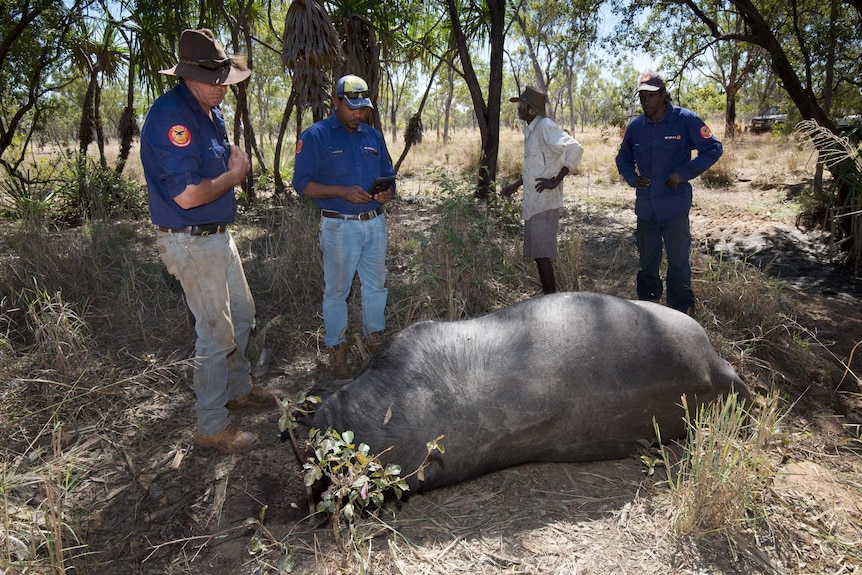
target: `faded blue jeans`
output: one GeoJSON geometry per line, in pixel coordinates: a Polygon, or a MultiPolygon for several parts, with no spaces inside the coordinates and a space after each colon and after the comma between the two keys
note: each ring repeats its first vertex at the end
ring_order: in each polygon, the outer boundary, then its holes
{"type": "Polygon", "coordinates": [[[369,221],[349,220],[321,217],[319,242],[323,257],[325,287],[322,306],[325,332],[325,347],[332,347],[345,341],[348,327],[348,310],[346,301],[351,288],[354,276],[358,273],[361,285],[361,295],[363,334],[367,336],[385,329],[385,309],[388,291],[384,286],[386,277],[385,259],[387,247],[387,231],[385,215],[381,214],[369,221]]]}
{"type": "Polygon", "coordinates": [[[157,231],[157,250],[168,271],[180,281],[188,306],[195,318],[196,346],[193,383],[197,401],[195,408],[199,433],[208,434],[221,432],[229,424],[229,415],[226,406],[228,400],[238,399],[251,391],[250,364],[245,355],[249,337],[255,323],[255,305],[245,277],[242,263],[235,244],[229,232],[194,237],[187,233],[170,233],[157,231]]]}

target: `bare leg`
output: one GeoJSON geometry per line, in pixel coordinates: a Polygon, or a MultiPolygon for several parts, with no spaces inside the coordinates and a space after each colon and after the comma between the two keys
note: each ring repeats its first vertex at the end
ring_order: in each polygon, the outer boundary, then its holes
{"type": "Polygon", "coordinates": [[[557,292],[556,287],[553,263],[550,258],[537,258],[536,261],[539,277],[543,290],[544,295],[557,292]]]}

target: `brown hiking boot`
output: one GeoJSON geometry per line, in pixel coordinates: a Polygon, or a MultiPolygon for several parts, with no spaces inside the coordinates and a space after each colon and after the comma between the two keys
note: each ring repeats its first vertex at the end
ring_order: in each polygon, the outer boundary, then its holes
{"type": "Polygon", "coordinates": [[[345,342],[329,348],[329,368],[331,376],[336,379],[349,379],[352,375],[352,370],[348,362],[347,353],[347,346],[345,342]]]}
{"type": "Polygon", "coordinates": [[[230,424],[220,432],[212,434],[204,434],[196,433],[193,440],[193,444],[197,447],[202,448],[213,448],[225,454],[236,454],[245,453],[253,449],[258,444],[258,438],[255,434],[243,431],[237,426],[233,424],[230,424]]]}
{"type": "Polygon", "coordinates": [[[385,342],[385,331],[373,332],[369,337],[365,339],[364,344],[365,349],[369,358],[375,354],[385,342]]]}
{"type": "Polygon", "coordinates": [[[276,390],[268,390],[253,384],[248,394],[236,400],[229,400],[226,405],[227,409],[233,411],[248,409],[256,409],[274,406],[283,398],[283,392],[276,390]]]}

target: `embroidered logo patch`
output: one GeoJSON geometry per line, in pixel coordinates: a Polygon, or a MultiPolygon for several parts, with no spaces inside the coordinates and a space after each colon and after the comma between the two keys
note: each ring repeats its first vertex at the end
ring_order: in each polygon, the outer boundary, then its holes
{"type": "Polygon", "coordinates": [[[168,135],[169,142],[178,147],[187,147],[191,142],[191,134],[188,128],[183,125],[173,125],[169,130],[168,135]]]}
{"type": "Polygon", "coordinates": [[[303,147],[303,142],[300,138],[300,140],[297,140],[295,148],[295,154],[297,154],[298,155],[301,151],[303,147]]]}
{"type": "Polygon", "coordinates": [[[707,125],[705,125],[701,127],[700,132],[700,136],[705,139],[711,138],[712,134],[712,133],[710,129],[707,125]]]}

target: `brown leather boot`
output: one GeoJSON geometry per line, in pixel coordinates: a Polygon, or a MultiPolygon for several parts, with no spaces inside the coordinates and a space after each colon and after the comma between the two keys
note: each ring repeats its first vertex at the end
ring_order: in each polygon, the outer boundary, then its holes
{"type": "Polygon", "coordinates": [[[233,411],[248,409],[256,409],[274,406],[283,398],[283,392],[276,390],[270,390],[262,388],[254,384],[248,393],[244,396],[235,400],[229,400],[226,405],[227,409],[233,411]]]}
{"type": "Polygon", "coordinates": [[[365,346],[367,351],[369,355],[373,355],[383,344],[385,341],[385,333],[382,331],[371,333],[371,335],[365,340],[365,346]]]}
{"type": "Polygon", "coordinates": [[[258,443],[258,438],[255,434],[243,431],[237,426],[233,424],[230,424],[220,432],[212,434],[202,434],[198,433],[194,436],[193,443],[196,447],[203,448],[213,448],[225,454],[234,454],[245,453],[253,449],[258,443]]]}
{"type": "Polygon", "coordinates": [[[349,379],[352,375],[352,370],[348,362],[347,353],[347,346],[345,342],[329,348],[329,368],[331,376],[336,379],[349,379]]]}

